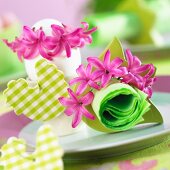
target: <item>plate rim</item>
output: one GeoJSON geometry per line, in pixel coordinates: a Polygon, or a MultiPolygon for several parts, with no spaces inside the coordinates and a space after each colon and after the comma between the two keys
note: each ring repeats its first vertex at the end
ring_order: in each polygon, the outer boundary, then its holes
{"type": "MultiPolygon", "coordinates": [[[[65,154],[75,154],[87,152],[92,152],[101,150],[105,150],[106,149],[119,147],[129,145],[135,143],[136,143],[147,140],[157,137],[161,137],[161,136],[163,137],[169,134],[170,134],[170,128],[166,129],[164,129],[161,131],[150,134],[148,134],[143,136],[139,136],[132,139],[128,139],[124,141],[122,141],[118,143],[115,143],[113,146],[113,143],[106,144],[103,146],[99,148],[98,148],[94,146],[90,148],[84,149],[73,149],[65,151],[65,154]]],[[[23,135],[22,134],[27,127],[30,126],[36,122],[34,121],[33,121],[28,124],[20,131],[19,136],[23,138],[23,135]]],[[[155,126],[155,127],[159,126],[163,126],[165,124],[163,123],[161,124],[155,124],[151,127],[155,126]]],[[[33,144],[29,144],[27,145],[31,146],[35,149],[35,146],[33,146],[31,145],[33,144]]],[[[107,134],[113,135],[116,133],[109,133],[107,134]]],[[[96,132],[98,131],[96,131],[92,129],[92,130],[96,132]]],[[[87,127],[90,129],[91,131],[91,128],[87,127]]],[[[36,131],[38,130],[37,128],[36,131]]],[[[120,133],[122,132],[117,132],[120,133]]],[[[40,121],[39,123],[41,123],[40,121]]],[[[125,132],[124,130],[123,132],[125,132]]],[[[59,136],[58,138],[60,138],[59,136]]]]}

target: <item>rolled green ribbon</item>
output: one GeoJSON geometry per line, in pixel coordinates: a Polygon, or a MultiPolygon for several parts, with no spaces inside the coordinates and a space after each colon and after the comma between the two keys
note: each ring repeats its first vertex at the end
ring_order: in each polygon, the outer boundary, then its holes
{"type": "MultiPolygon", "coordinates": [[[[95,119],[93,120],[83,117],[83,121],[91,128],[95,130],[107,133],[111,133],[121,131],[127,130],[133,128],[137,124],[145,124],[149,123],[151,125],[159,124],[163,123],[163,119],[158,109],[154,105],[147,97],[145,93],[127,84],[122,83],[121,84],[119,80],[115,80],[111,82],[112,84],[104,88],[99,91],[94,91],[94,99],[91,105],[88,105],[86,108],[89,112],[95,116],[95,119]]],[[[105,54],[108,49],[111,51],[111,60],[118,56],[124,61],[125,58],[122,47],[120,41],[116,38],[114,38],[104,51],[101,54],[99,58],[103,60],[105,54]]]]}
{"type": "Polygon", "coordinates": [[[122,131],[130,129],[137,124],[143,121],[143,120],[142,116],[147,112],[150,110],[150,104],[147,99],[147,95],[141,91],[130,86],[126,84],[120,83],[117,83],[110,85],[107,87],[96,92],[95,95],[92,105],[93,110],[100,122],[107,128],[111,129],[115,131],[122,131]]]}

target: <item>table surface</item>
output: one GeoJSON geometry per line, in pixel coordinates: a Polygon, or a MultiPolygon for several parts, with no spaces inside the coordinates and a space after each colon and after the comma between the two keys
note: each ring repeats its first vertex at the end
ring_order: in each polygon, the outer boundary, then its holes
{"type": "MultiPolygon", "coordinates": [[[[170,160],[169,162],[170,154],[170,136],[167,136],[167,139],[163,142],[159,144],[149,148],[139,151],[125,155],[124,155],[117,157],[113,157],[111,156],[106,158],[98,159],[93,158],[95,159],[88,160],[88,162],[70,162],[66,161],[64,162],[65,170],[117,170],[169,170],[170,168],[170,160]]],[[[13,127],[16,128],[20,128],[20,129],[25,125],[20,126],[18,122],[24,122],[25,124],[29,123],[29,120],[25,120],[25,118],[19,118],[12,112],[10,112],[6,114],[4,114],[10,110],[11,110],[5,103],[5,98],[4,98],[1,93],[0,98],[0,115],[1,115],[0,119],[6,116],[7,118],[5,119],[11,119],[15,120],[14,124],[18,126],[13,127]]],[[[4,142],[4,137],[0,136],[0,144],[4,142]]],[[[0,166],[0,170],[4,168],[3,167],[1,168],[0,166]]],[[[6,136],[7,139],[10,136],[6,136]]]]}

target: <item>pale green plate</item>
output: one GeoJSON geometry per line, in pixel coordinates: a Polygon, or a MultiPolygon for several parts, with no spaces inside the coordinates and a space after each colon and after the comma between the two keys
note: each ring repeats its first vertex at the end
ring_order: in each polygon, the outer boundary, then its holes
{"type": "MultiPolygon", "coordinates": [[[[165,140],[170,133],[170,94],[164,93],[155,93],[152,100],[161,112],[163,116],[164,120],[164,124],[160,125],[151,125],[136,127],[134,129],[127,131],[118,133],[110,134],[101,133],[88,128],[80,130],[79,132],[72,135],[61,137],[59,139],[60,143],[64,149],[65,153],[64,159],[67,161],[77,161],[91,159],[95,159],[101,157],[117,156],[136,151],[141,149],[146,148],[161,142],[165,140]]],[[[33,122],[28,125],[21,131],[19,136],[27,141],[29,146],[33,149],[35,146],[35,138],[37,129],[43,124],[37,122],[33,122]]]]}

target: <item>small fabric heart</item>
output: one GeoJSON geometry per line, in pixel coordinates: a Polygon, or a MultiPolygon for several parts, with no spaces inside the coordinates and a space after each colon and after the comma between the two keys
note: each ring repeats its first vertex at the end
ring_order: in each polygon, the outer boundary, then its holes
{"type": "Polygon", "coordinates": [[[28,82],[24,79],[13,80],[8,83],[8,87],[4,92],[5,95],[7,99],[7,103],[14,108],[15,111],[17,115],[23,114],[33,120],[37,120],[46,121],[51,119],[62,113],[64,109],[64,107],[59,103],[58,98],[61,96],[66,96],[68,95],[67,90],[67,84],[65,80],[64,81],[64,76],[62,72],[56,68],[56,66],[47,62],[45,59],[42,59],[37,62],[35,66],[37,73],[38,80],[37,81],[36,85],[32,86],[30,86],[28,82]]]}
{"type": "Polygon", "coordinates": [[[15,138],[13,137],[8,140],[6,144],[2,147],[1,152],[2,154],[0,160],[1,165],[4,167],[4,170],[62,170],[63,168],[63,164],[62,160],[63,152],[62,148],[59,146],[57,137],[56,137],[52,131],[50,126],[46,125],[44,125],[38,130],[36,142],[36,148],[35,152],[31,153],[26,152],[26,143],[24,140],[15,138]]]}

